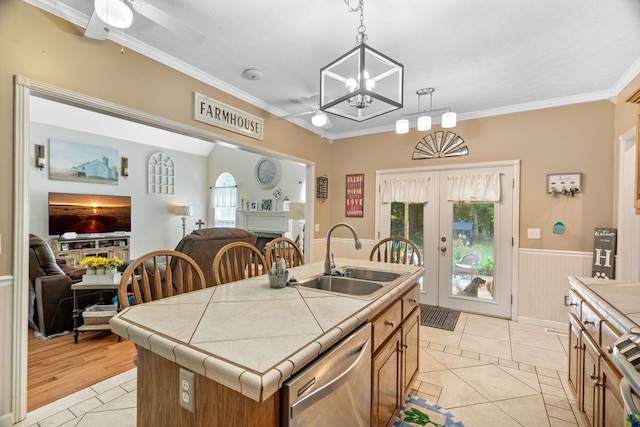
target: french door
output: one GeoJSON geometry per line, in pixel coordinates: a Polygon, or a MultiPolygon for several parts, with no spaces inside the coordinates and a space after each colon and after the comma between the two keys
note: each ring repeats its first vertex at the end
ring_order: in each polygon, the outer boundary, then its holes
{"type": "Polygon", "coordinates": [[[417,244],[422,250],[425,271],[421,288],[421,303],[494,316],[508,318],[512,316],[511,303],[514,286],[513,271],[517,216],[514,179],[518,174],[518,164],[509,163],[506,167],[502,164],[464,169],[445,169],[414,172],[381,173],[379,177],[380,183],[389,178],[398,179],[422,178],[428,180],[428,197],[425,203],[382,202],[379,197],[378,214],[379,238],[394,236],[405,237],[417,244]],[[447,188],[451,174],[499,173],[500,197],[498,201],[485,201],[463,202],[449,200],[447,188]]]}

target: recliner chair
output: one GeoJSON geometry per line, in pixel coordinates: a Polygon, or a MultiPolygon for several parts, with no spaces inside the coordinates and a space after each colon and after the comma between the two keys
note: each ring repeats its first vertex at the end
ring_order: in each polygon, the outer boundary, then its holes
{"type": "MultiPolygon", "coordinates": [[[[71,284],[82,280],[82,275],[86,272],[86,268],[76,268],[67,266],[65,260],[57,260],[48,244],[36,235],[29,234],[29,276],[30,282],[28,316],[29,327],[40,332],[45,336],[73,329],[73,302],[71,284]]],[[[79,306],[83,307],[97,302],[99,298],[99,293],[94,291],[85,291],[79,294],[79,306]]]]}

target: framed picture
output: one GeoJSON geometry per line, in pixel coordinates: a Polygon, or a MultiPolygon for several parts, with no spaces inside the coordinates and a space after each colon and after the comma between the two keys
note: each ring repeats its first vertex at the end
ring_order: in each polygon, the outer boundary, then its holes
{"type": "Polygon", "coordinates": [[[114,149],[53,139],[49,140],[50,158],[49,179],[67,181],[117,185],[119,180],[119,169],[120,165],[119,152],[114,149]]]}
{"type": "Polygon", "coordinates": [[[345,217],[363,217],[364,197],[364,174],[346,174],[346,190],[345,213],[345,217]]]}
{"type": "Polygon", "coordinates": [[[272,201],[271,199],[263,199],[261,203],[261,211],[271,211],[272,201]]]}
{"type": "Polygon", "coordinates": [[[249,211],[257,211],[258,209],[258,202],[254,201],[248,202],[249,204],[249,211]]]}

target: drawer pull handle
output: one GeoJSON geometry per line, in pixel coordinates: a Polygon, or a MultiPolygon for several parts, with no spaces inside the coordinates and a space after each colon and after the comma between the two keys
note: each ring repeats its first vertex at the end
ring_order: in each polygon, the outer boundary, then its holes
{"type": "Polygon", "coordinates": [[[595,321],[590,321],[588,320],[583,323],[586,325],[587,325],[591,324],[595,326],[595,321]]]}
{"type": "Polygon", "coordinates": [[[607,352],[611,354],[612,352],[613,354],[613,348],[610,346],[606,346],[606,348],[607,352]]]}
{"type": "Polygon", "coordinates": [[[409,302],[413,303],[417,303],[417,299],[413,298],[408,300],[410,301],[409,302]]]}
{"type": "Polygon", "coordinates": [[[395,322],[391,321],[385,321],[385,324],[389,326],[393,327],[395,326],[395,322]]]}
{"type": "Polygon", "coordinates": [[[578,350],[582,347],[578,346],[580,345],[574,344],[573,348],[578,350]]]}
{"type": "Polygon", "coordinates": [[[580,304],[578,303],[573,303],[573,302],[568,305],[570,306],[577,306],[580,304]]]}

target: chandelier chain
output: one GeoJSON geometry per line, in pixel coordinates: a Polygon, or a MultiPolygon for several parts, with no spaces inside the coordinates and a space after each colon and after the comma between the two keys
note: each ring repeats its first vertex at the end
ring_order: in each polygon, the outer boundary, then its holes
{"type": "Polygon", "coordinates": [[[348,8],[349,12],[360,12],[360,24],[357,30],[358,33],[356,37],[356,44],[358,44],[366,39],[366,27],[364,24],[364,0],[358,0],[358,4],[355,8],[350,5],[350,0],[344,0],[344,1],[348,8]]]}

